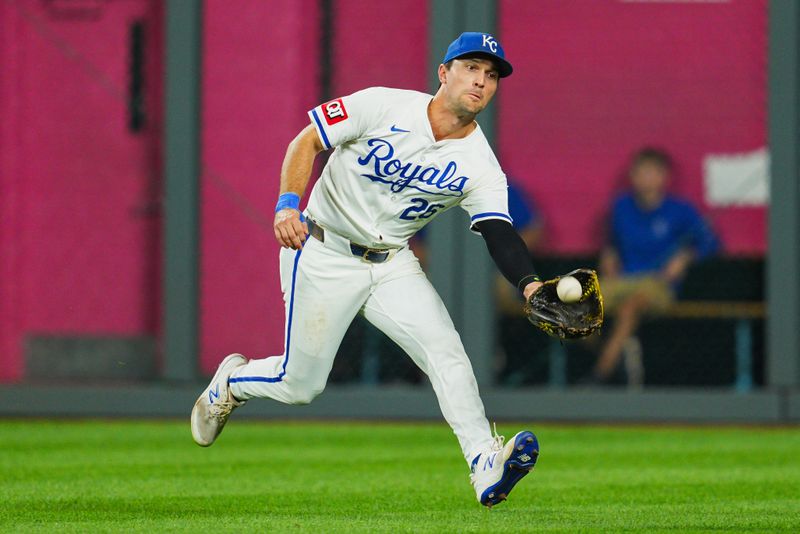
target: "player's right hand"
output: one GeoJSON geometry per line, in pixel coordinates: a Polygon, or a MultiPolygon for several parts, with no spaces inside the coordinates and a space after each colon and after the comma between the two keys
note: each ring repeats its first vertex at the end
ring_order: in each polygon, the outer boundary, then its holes
{"type": "Polygon", "coordinates": [[[276,239],[283,247],[298,250],[302,248],[308,234],[308,227],[306,223],[301,221],[300,215],[299,211],[291,208],[287,208],[276,212],[273,226],[276,239]]]}

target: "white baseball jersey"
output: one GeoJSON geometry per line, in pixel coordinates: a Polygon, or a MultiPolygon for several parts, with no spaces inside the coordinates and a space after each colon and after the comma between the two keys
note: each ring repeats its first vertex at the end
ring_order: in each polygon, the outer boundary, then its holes
{"type": "Polygon", "coordinates": [[[431,95],[405,90],[371,88],[313,108],[309,114],[325,147],[336,148],[310,196],[306,213],[328,231],[323,241],[309,236],[301,250],[280,249],[281,280],[286,310],[285,348],[282,357],[254,359],[230,374],[230,389],[240,401],[260,396],[291,404],[307,404],[324,389],[335,355],[351,321],[358,313],[401,346],[429,377],[444,416],[453,429],[468,463],[494,442],[467,354],[441,299],[424,274],[417,258],[406,245],[408,239],[438,214],[458,204],[469,213],[471,225],[486,219],[508,219],[506,179],[479,127],[465,138],[435,142],[427,114],[431,95]],[[399,248],[389,260],[373,264],[352,253],[348,240],[372,248],[399,248]]]}
{"type": "Polygon", "coordinates": [[[426,110],[433,96],[415,91],[374,87],[323,104],[307,112],[323,145],[335,149],[310,195],[306,211],[315,221],[354,242],[373,248],[402,248],[412,236],[437,215],[456,205],[466,210],[470,218],[470,227],[481,220],[497,218],[511,221],[508,211],[506,177],[479,126],[465,138],[435,141],[426,110]]]}

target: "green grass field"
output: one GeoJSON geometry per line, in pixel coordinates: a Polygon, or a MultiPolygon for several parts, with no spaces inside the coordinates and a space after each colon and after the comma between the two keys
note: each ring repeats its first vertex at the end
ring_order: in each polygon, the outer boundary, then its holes
{"type": "MultiPolygon", "coordinates": [[[[249,422],[234,419],[216,444],[206,450],[192,444],[187,421],[0,421],[0,532],[393,532],[498,532],[507,533],[553,531],[800,531],[800,429],[564,426],[534,426],[542,447],[538,467],[515,488],[508,501],[488,511],[476,502],[454,437],[444,424],[406,424],[249,422]]],[[[524,425],[501,424],[497,430],[509,436],[524,425]]]]}

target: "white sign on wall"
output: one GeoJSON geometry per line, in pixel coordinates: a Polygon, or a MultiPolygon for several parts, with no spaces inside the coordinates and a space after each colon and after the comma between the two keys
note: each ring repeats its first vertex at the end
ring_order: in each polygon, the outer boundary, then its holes
{"type": "Polygon", "coordinates": [[[769,152],[765,147],[752,152],[728,154],[710,154],[705,157],[703,163],[705,194],[706,205],[713,207],[738,206],[763,206],[769,204],[769,152]]]}

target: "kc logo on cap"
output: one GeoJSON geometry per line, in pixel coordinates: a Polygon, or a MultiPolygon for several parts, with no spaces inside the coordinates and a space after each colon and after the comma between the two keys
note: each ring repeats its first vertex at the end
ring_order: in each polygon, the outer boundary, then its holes
{"type": "Polygon", "coordinates": [[[493,52],[497,53],[497,42],[492,36],[487,34],[483,34],[483,46],[489,48],[493,52]]]}
{"type": "Polygon", "coordinates": [[[485,56],[496,64],[500,78],[508,76],[512,73],[513,69],[510,63],[506,60],[504,51],[502,47],[495,37],[490,34],[482,32],[464,32],[455,40],[449,45],[444,59],[442,63],[446,63],[454,59],[470,56],[485,56]]]}

